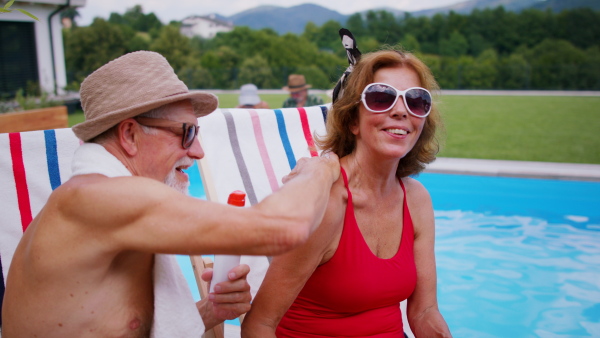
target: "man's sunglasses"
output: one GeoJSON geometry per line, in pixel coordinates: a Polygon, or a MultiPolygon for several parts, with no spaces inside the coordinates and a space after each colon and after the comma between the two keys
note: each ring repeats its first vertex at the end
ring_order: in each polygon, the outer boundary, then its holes
{"type": "Polygon", "coordinates": [[[429,115],[431,111],[432,101],[432,97],[429,91],[420,87],[415,87],[409,88],[404,91],[399,90],[390,85],[382,83],[371,83],[365,87],[362,93],[361,98],[363,105],[370,111],[376,113],[382,113],[388,111],[396,104],[398,97],[402,96],[404,104],[410,114],[414,116],[423,118],[429,115]]]}
{"type": "Polygon", "coordinates": [[[169,130],[177,135],[182,135],[182,142],[181,144],[184,149],[190,148],[198,134],[199,130],[199,126],[189,123],[185,123],[168,120],[159,118],[141,117],[135,117],[135,119],[139,124],[144,126],[169,130]]]}

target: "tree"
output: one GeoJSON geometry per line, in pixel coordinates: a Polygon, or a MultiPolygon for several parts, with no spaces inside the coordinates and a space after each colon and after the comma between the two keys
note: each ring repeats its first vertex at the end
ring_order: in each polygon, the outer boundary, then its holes
{"type": "Polygon", "coordinates": [[[420,50],[420,45],[418,41],[415,36],[409,33],[410,34],[405,34],[401,41],[400,40],[400,44],[405,50],[413,52],[419,52],[420,50]]]}
{"type": "Polygon", "coordinates": [[[346,23],[346,28],[350,30],[356,38],[362,37],[367,35],[367,31],[366,28],[365,23],[361,14],[359,13],[355,13],[349,17],[346,23]]]}
{"type": "Polygon", "coordinates": [[[182,68],[177,72],[178,77],[189,87],[187,88],[202,89],[215,88],[214,83],[212,76],[208,70],[204,68],[197,62],[193,62],[193,60],[189,60],[189,63],[182,68]]]}
{"type": "Polygon", "coordinates": [[[463,85],[465,88],[476,89],[494,89],[498,72],[497,73],[498,56],[495,50],[491,49],[486,49],[480,56],[475,59],[469,56],[461,56],[459,60],[461,60],[463,85]]]}
{"type": "Polygon", "coordinates": [[[499,70],[498,72],[499,76],[498,80],[499,84],[498,88],[509,89],[529,89],[531,82],[531,67],[523,55],[519,53],[514,53],[502,59],[501,59],[498,66],[499,70]]]}
{"type": "Polygon", "coordinates": [[[232,89],[239,87],[239,85],[236,81],[237,77],[238,66],[241,60],[241,56],[232,48],[227,46],[221,46],[215,51],[209,51],[201,57],[201,64],[203,68],[207,69],[210,73],[215,85],[217,88],[232,89]]]}
{"type": "Polygon", "coordinates": [[[337,50],[337,46],[341,46],[341,41],[339,35],[339,31],[342,27],[338,22],[333,20],[329,20],[316,30],[317,31],[313,30],[313,34],[303,34],[303,36],[307,41],[311,41],[316,44],[319,49],[324,50],[330,51],[337,50]]]}
{"type": "Polygon", "coordinates": [[[85,77],[98,68],[110,61],[128,52],[128,42],[132,37],[129,33],[125,32],[120,26],[111,24],[100,18],[96,18],[90,26],[86,27],[76,27],[71,30],[64,30],[65,58],[66,68],[69,75],[69,82],[81,82],[85,77]]]}
{"type": "Polygon", "coordinates": [[[322,70],[315,66],[312,65],[308,66],[304,66],[300,67],[295,71],[304,75],[306,79],[307,83],[311,84],[313,88],[318,88],[322,89],[333,88],[335,83],[330,80],[325,74],[322,70]]]}
{"type": "Polygon", "coordinates": [[[547,89],[581,89],[579,85],[579,79],[586,71],[580,67],[586,63],[586,53],[574,46],[570,42],[563,40],[546,39],[528,51],[526,57],[532,68],[532,84],[534,88],[547,89]]]}
{"type": "Polygon", "coordinates": [[[163,25],[154,13],[144,14],[143,9],[141,5],[135,5],[134,7],[130,8],[122,15],[114,12],[110,14],[109,21],[111,23],[125,25],[130,27],[137,31],[145,32],[149,32],[154,29],[160,29],[163,25]]]}
{"type": "Polygon", "coordinates": [[[381,43],[392,45],[396,44],[400,41],[401,33],[400,26],[393,14],[383,10],[378,11],[368,11],[366,18],[366,25],[370,36],[373,36],[381,43]]]}
{"type": "Polygon", "coordinates": [[[153,41],[150,45],[150,50],[160,53],[167,59],[173,68],[177,71],[181,69],[188,64],[188,58],[197,59],[198,57],[197,53],[191,48],[190,39],[180,33],[178,27],[171,25],[163,27],[160,31],[158,38],[153,41]]]}
{"type": "Polygon", "coordinates": [[[483,51],[492,47],[491,43],[488,42],[481,34],[477,33],[471,33],[468,37],[468,54],[473,56],[477,56],[481,54],[483,51]]]}
{"type": "Polygon", "coordinates": [[[467,39],[459,32],[455,30],[451,33],[449,38],[441,40],[439,49],[441,55],[448,56],[456,57],[466,55],[468,50],[469,46],[467,39]]]}
{"type": "Polygon", "coordinates": [[[557,34],[556,38],[566,40],[573,44],[574,46],[585,49],[593,46],[597,46],[600,39],[600,12],[587,8],[572,9],[574,10],[564,11],[558,14],[556,20],[557,34]]]}
{"type": "Polygon", "coordinates": [[[272,83],[273,78],[273,74],[266,59],[259,55],[249,58],[245,59],[240,66],[239,79],[240,84],[252,83],[261,88],[270,88],[274,85],[272,83]]]}

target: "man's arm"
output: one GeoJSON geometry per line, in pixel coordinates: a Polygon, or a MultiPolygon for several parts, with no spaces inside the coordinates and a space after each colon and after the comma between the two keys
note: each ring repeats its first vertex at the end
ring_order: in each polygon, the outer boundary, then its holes
{"type": "Polygon", "coordinates": [[[304,242],[320,222],[324,214],[331,185],[338,178],[340,170],[337,156],[330,154],[331,158],[325,157],[301,159],[282,188],[253,207],[241,208],[201,200],[185,196],[160,182],[140,177],[107,178],[100,175],[77,176],[60,187],[62,191],[57,195],[60,213],[73,224],[85,224],[89,229],[80,234],[94,237],[110,251],[131,250],[152,253],[162,253],[196,255],[209,253],[220,254],[276,255],[291,249],[304,242]]]}

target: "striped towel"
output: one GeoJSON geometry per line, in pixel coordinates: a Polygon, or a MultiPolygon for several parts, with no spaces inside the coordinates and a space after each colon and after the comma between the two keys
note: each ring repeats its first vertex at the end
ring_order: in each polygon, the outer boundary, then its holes
{"type": "MultiPolygon", "coordinates": [[[[200,161],[201,171],[211,176],[207,185],[214,185],[217,201],[226,203],[229,193],[235,190],[245,191],[250,205],[254,205],[280,187],[282,178],[294,168],[298,159],[302,157],[318,156],[313,137],[315,132],[320,135],[326,134],[324,122],[327,109],[324,105],[304,108],[291,108],[271,110],[267,109],[223,109],[199,119],[201,140],[205,153],[205,158],[200,161]]],[[[208,196],[212,201],[215,197],[208,196]]]]}
{"type": "Polygon", "coordinates": [[[4,295],[5,277],[8,271],[14,252],[23,233],[32,220],[42,208],[51,192],[70,177],[72,157],[80,142],[70,129],[61,129],[16,133],[0,134],[0,204],[1,208],[0,227],[0,264],[2,270],[0,288],[0,307],[4,295]]]}
{"type": "MultiPolygon", "coordinates": [[[[315,147],[314,135],[325,135],[325,120],[327,112],[327,106],[315,106],[306,108],[264,109],[223,109],[199,119],[201,140],[205,153],[205,158],[199,162],[207,199],[225,204],[230,193],[236,190],[241,190],[247,193],[247,206],[256,204],[268,195],[279,189],[282,178],[294,168],[298,159],[302,157],[318,156],[318,151],[315,147]]],[[[268,267],[268,259],[263,256],[242,256],[241,263],[250,265],[251,269],[248,280],[253,298],[261,284],[268,267]]]]}

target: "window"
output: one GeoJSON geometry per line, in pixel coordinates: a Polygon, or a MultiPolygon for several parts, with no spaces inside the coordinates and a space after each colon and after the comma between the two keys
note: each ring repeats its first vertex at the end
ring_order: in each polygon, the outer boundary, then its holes
{"type": "Polygon", "coordinates": [[[0,21],[0,98],[13,97],[19,88],[26,89],[28,82],[39,83],[35,38],[34,23],[30,22],[22,22],[0,21]]]}

